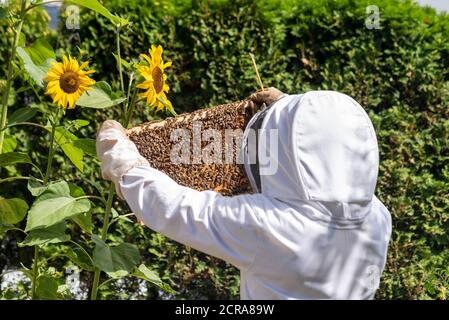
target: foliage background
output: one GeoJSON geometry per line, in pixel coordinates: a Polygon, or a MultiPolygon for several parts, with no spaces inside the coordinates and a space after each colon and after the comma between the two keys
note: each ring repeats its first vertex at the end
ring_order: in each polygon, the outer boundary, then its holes
{"type": "MultiPolygon", "coordinates": [[[[311,89],[337,90],[352,96],[363,105],[375,125],[379,141],[381,165],[376,193],[393,215],[393,233],[387,264],[377,296],[381,299],[446,299],[449,295],[449,137],[449,16],[416,5],[410,0],[261,0],[168,1],[142,0],[107,0],[102,3],[112,11],[126,17],[133,22],[132,30],[124,32],[122,56],[136,58],[152,44],[162,44],[166,59],[174,62],[168,76],[172,90],[169,95],[178,113],[241,99],[257,88],[248,52],[254,53],[265,85],[275,86],[287,93],[303,92],[311,89]],[[381,29],[368,30],[365,26],[367,5],[377,5],[380,9],[381,29]]],[[[173,296],[167,296],[151,287],[145,295],[135,295],[136,283],[129,282],[120,287],[113,283],[102,291],[103,298],[184,298],[197,299],[238,298],[239,288],[238,271],[225,263],[178,244],[152,231],[130,223],[118,223],[111,237],[120,237],[137,244],[153,269],[178,292],[173,296]]],[[[118,86],[115,61],[111,54],[116,49],[114,28],[103,17],[81,9],[79,30],[67,30],[64,25],[65,19],[63,10],[60,31],[49,33],[46,28],[48,18],[43,11],[35,13],[27,24],[35,38],[46,35],[60,51],[79,55],[78,47],[92,58],[96,81],[104,79],[118,86]]],[[[12,233],[1,238],[0,267],[17,265],[18,261],[30,262],[31,254],[24,248],[16,248],[21,235],[12,233]]],[[[41,149],[49,143],[31,128],[13,131],[20,149],[30,153],[35,161],[43,161],[41,149]]],[[[96,123],[82,129],[82,137],[93,137],[102,120],[118,117],[113,110],[106,112],[80,108],[68,114],[68,120],[78,118],[97,119],[96,123]]],[[[98,164],[94,158],[82,174],[76,171],[61,157],[54,162],[66,174],[63,178],[74,181],[99,180],[98,164]]],[[[26,183],[18,182],[1,189],[2,194],[27,196],[26,183]]],[[[24,94],[17,96],[11,109],[38,101],[24,94]]],[[[134,124],[161,116],[147,110],[140,110],[134,124]]],[[[1,37],[0,66],[3,66],[9,39],[1,37]]],[[[126,204],[117,202],[115,207],[127,213],[126,204]]],[[[59,267],[63,268],[69,262],[61,261],[59,267]]],[[[30,170],[19,166],[17,170],[30,170]]]]}

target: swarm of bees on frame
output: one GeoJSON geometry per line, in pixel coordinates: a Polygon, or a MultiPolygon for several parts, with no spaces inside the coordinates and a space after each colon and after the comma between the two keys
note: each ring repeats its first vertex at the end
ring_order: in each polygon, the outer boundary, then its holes
{"type": "MultiPolygon", "coordinates": [[[[139,151],[150,163],[153,167],[165,173],[181,185],[189,187],[200,191],[205,190],[213,190],[227,196],[252,192],[250,185],[245,174],[243,164],[236,159],[239,159],[242,141],[241,137],[231,140],[225,138],[230,129],[243,132],[252,116],[259,110],[259,106],[248,100],[217,106],[212,108],[202,109],[172,118],[149,122],[127,130],[128,137],[136,144],[139,151]],[[171,156],[171,151],[180,140],[173,139],[173,131],[177,129],[188,129],[184,131],[190,133],[190,151],[194,149],[194,123],[201,124],[200,128],[201,136],[209,129],[214,129],[221,133],[221,148],[224,152],[220,155],[221,163],[216,161],[209,163],[203,159],[199,162],[194,159],[194,152],[189,153],[189,162],[173,163],[171,156]],[[232,164],[226,159],[225,152],[232,155],[232,164]]],[[[200,139],[201,150],[211,143],[210,139],[200,139]]],[[[199,145],[197,141],[197,150],[199,145]]]]}

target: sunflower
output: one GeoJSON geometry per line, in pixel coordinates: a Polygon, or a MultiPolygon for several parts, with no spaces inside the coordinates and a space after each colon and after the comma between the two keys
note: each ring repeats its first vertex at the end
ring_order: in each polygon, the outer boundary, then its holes
{"type": "Polygon", "coordinates": [[[148,62],[148,65],[138,64],[137,69],[144,79],[142,83],[138,84],[137,87],[146,91],[138,94],[141,97],[146,98],[147,103],[158,111],[165,108],[171,111],[173,108],[171,103],[166,96],[170,88],[166,83],[167,76],[164,72],[165,69],[171,66],[171,62],[163,63],[162,56],[163,49],[160,45],[156,47],[157,46],[152,45],[149,51],[150,56],[143,54],[139,55],[148,62]]]}
{"type": "Polygon", "coordinates": [[[90,86],[94,85],[96,82],[87,75],[95,72],[95,70],[82,70],[87,67],[89,62],[87,61],[79,65],[77,60],[69,56],[68,58],[64,54],[62,63],[58,62],[54,62],[51,68],[44,79],[47,83],[45,94],[49,95],[53,98],[53,102],[64,109],[68,108],[70,109],[74,108],[77,100],[84,92],[90,89],[90,86]]]}

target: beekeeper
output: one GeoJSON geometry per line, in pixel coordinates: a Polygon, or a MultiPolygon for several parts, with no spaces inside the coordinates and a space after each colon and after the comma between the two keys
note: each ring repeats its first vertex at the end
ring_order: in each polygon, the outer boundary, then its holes
{"type": "Polygon", "coordinates": [[[255,115],[245,130],[243,148],[246,172],[255,193],[228,197],[213,191],[198,191],[180,185],[163,173],[153,168],[139,153],[134,143],[129,140],[120,124],[114,121],[105,121],[97,137],[97,151],[102,164],[102,175],[115,183],[118,194],[125,199],[139,220],[152,229],[193,248],[231,263],[241,271],[241,299],[372,299],[379,285],[380,277],[385,265],[391,230],[391,214],[374,194],[377,179],[379,158],[376,134],[369,118],[361,106],[346,94],[329,91],[314,91],[303,94],[285,95],[276,89],[271,88],[251,96],[252,101],[265,102],[269,107],[255,115]],[[256,161],[250,161],[252,150],[257,150],[256,161]],[[249,139],[251,130],[257,130],[256,139],[249,139]],[[267,137],[274,132],[274,139],[267,137]]]}

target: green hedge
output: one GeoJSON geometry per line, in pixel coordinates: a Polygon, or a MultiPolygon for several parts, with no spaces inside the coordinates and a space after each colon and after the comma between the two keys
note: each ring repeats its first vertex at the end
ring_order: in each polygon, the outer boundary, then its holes
{"type": "MultiPolygon", "coordinates": [[[[195,1],[109,0],[103,2],[111,11],[129,18],[133,23],[132,30],[124,32],[122,56],[136,58],[152,44],[162,44],[166,59],[174,61],[167,77],[172,89],[169,95],[178,113],[243,98],[257,87],[249,56],[254,52],[265,85],[275,86],[289,94],[314,89],[338,90],[352,96],[364,106],[376,127],[380,149],[380,171],[376,193],[393,215],[393,234],[386,268],[377,297],[384,299],[448,298],[449,281],[449,107],[449,21],[447,15],[436,14],[434,10],[419,7],[411,1],[389,0],[329,0],[195,1]],[[365,26],[366,6],[374,4],[380,8],[381,29],[368,30],[365,26]]],[[[218,260],[179,245],[151,231],[138,228],[125,230],[121,227],[115,231],[138,243],[143,252],[148,252],[148,261],[178,291],[177,298],[238,298],[238,271],[218,260]]],[[[97,71],[96,80],[103,78],[117,84],[114,59],[110,53],[115,51],[115,32],[108,22],[90,12],[82,11],[79,46],[89,54],[97,71]]],[[[71,31],[63,30],[58,39],[59,48],[77,53],[77,49],[67,41],[71,31]]],[[[87,110],[82,112],[99,119],[114,117],[113,113],[97,113],[87,110]]],[[[157,116],[145,109],[135,123],[157,116]]],[[[161,297],[157,291],[150,291],[149,298],[161,297]]],[[[89,176],[98,178],[98,172],[87,172],[89,176]]],[[[95,127],[83,133],[93,136],[95,127]]]]}

